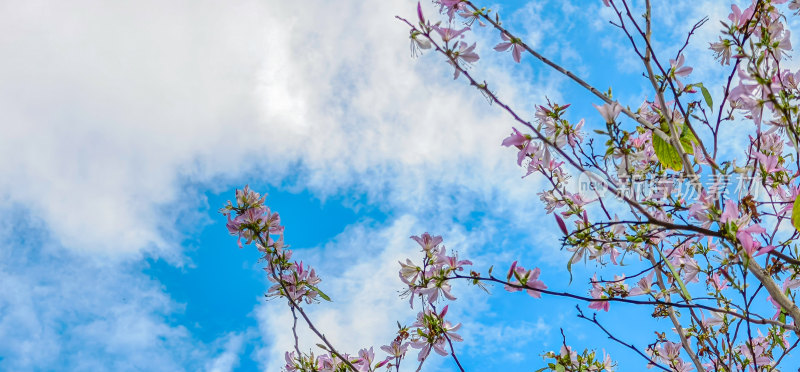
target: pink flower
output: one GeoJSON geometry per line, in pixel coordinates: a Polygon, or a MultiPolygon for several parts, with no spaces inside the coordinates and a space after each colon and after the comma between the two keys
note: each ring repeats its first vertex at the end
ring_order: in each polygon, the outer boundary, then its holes
{"type": "Polygon", "coordinates": [[[708,160],[706,159],[704,151],[702,146],[697,143],[692,143],[692,146],[694,154],[695,160],[698,164],[702,165],[706,165],[709,164],[708,160]]]}
{"type": "MultiPolygon", "coordinates": [[[[708,228],[711,224],[711,220],[709,216],[707,206],[703,203],[698,201],[690,206],[688,213],[690,217],[696,220],[701,223],[704,228],[708,228]]],[[[705,192],[705,190],[702,191],[705,192]]]]}
{"type": "Polygon", "coordinates": [[[474,52],[477,43],[473,43],[470,47],[466,42],[461,41],[458,45],[459,49],[452,52],[452,56],[453,60],[448,60],[448,63],[452,65],[455,68],[454,77],[455,80],[460,74],[461,70],[458,68],[457,63],[468,64],[473,63],[479,60],[479,55],[474,52]]]}
{"type": "Polygon", "coordinates": [[[440,34],[440,36],[445,43],[446,43],[453,39],[462,35],[465,31],[469,30],[469,26],[458,30],[452,28],[442,27],[435,25],[431,27],[440,34]]]}
{"type": "Polygon", "coordinates": [[[369,349],[362,349],[358,351],[359,359],[353,364],[359,364],[359,370],[364,372],[371,371],[371,364],[374,359],[374,352],[372,347],[369,349]]]}
{"type": "MultiPolygon", "coordinates": [[[[597,282],[597,278],[595,273],[592,279],[592,288],[590,292],[590,296],[595,299],[605,299],[604,291],[602,286],[597,282]]],[[[610,301],[591,301],[588,307],[592,309],[601,310],[608,312],[610,307],[610,301]]]]}
{"type": "Polygon", "coordinates": [[[778,165],[778,157],[775,155],[770,155],[768,156],[758,151],[755,155],[761,165],[766,173],[772,173],[784,170],[783,167],[778,165]]]}
{"type": "Polygon", "coordinates": [[[764,233],[767,231],[758,224],[755,224],[743,229],[738,230],[736,236],[745,251],[752,256],[757,256],[768,252],[774,249],[776,247],[768,246],[761,248],[761,243],[753,239],[752,234],[757,233],[764,233]],[[755,255],[752,254],[757,251],[755,255]]]}
{"type": "Polygon", "coordinates": [[[781,305],[777,302],[770,296],[767,297],[768,301],[771,302],[771,303],[776,310],[777,310],[775,314],[772,318],[774,320],[778,319],[779,315],[780,316],[782,309],[781,305]]]}
{"type": "Polygon", "coordinates": [[[530,154],[535,153],[536,148],[532,144],[532,139],[530,136],[521,134],[516,128],[511,128],[514,130],[510,136],[503,140],[502,145],[506,147],[513,146],[517,147],[520,151],[518,153],[518,165],[521,165],[523,160],[530,154]]]}
{"type": "Polygon", "coordinates": [[[285,352],[285,361],[286,363],[284,367],[288,372],[298,371],[299,369],[295,361],[296,356],[295,358],[294,352],[285,352]]]}
{"type": "Polygon", "coordinates": [[[498,44],[493,48],[497,51],[502,52],[508,50],[510,47],[512,50],[512,55],[515,62],[520,63],[521,59],[521,54],[524,50],[524,47],[519,39],[510,37],[509,35],[504,32],[501,34],[501,38],[506,41],[498,44]]]}
{"type": "MultiPolygon", "coordinates": [[[[532,288],[525,291],[531,296],[535,298],[541,298],[541,293],[537,290],[544,290],[548,288],[541,280],[537,280],[540,274],[540,269],[536,268],[532,270],[526,270],[515,261],[512,265],[508,275],[509,283],[530,288],[532,288]]],[[[503,288],[510,292],[515,292],[522,291],[523,289],[507,285],[503,288]]]]}
{"type": "Polygon", "coordinates": [[[709,327],[722,324],[724,323],[723,314],[721,313],[715,312],[711,312],[711,317],[706,319],[704,314],[703,313],[702,325],[705,327],[709,327]]]}
{"type": "Polygon", "coordinates": [[[724,202],[725,209],[720,217],[720,223],[725,224],[731,222],[737,225],[739,217],[739,212],[738,207],[735,202],[729,199],[724,202]]]}
{"type": "Polygon", "coordinates": [[[722,291],[726,289],[727,287],[727,281],[720,276],[719,273],[716,273],[709,277],[710,282],[717,291],[722,291]]]}
{"type": "Polygon", "coordinates": [[[730,41],[724,40],[720,38],[720,42],[710,43],[710,49],[715,52],[715,57],[720,59],[721,65],[729,65],[732,54],[731,45],[730,41]]]}
{"type": "Polygon", "coordinates": [[[674,78],[678,85],[678,90],[684,90],[684,84],[676,77],[686,77],[691,73],[693,69],[687,66],[683,66],[684,62],[684,57],[682,54],[675,60],[671,59],[670,61],[672,77],[674,78]]]}
{"type": "MultiPolygon", "coordinates": [[[[769,366],[773,363],[769,347],[770,341],[765,337],[761,335],[761,331],[759,329],[759,337],[750,339],[749,344],[751,345],[742,344],[737,347],[738,351],[745,357],[760,366],[769,366]]],[[[754,370],[751,366],[750,371],[754,370]]]]}
{"type": "Polygon", "coordinates": [[[465,42],[459,42],[459,50],[455,52],[456,60],[467,63],[473,63],[479,60],[479,55],[473,51],[476,47],[476,43],[474,43],[470,46],[465,42]]]}
{"type": "MultiPolygon", "coordinates": [[[[795,275],[790,275],[790,276],[786,278],[782,286],[782,287],[784,291],[788,289],[795,289],[799,287],[800,287],[800,278],[795,275]]],[[[792,272],[794,272],[793,269],[792,272]]]]}
{"type": "Polygon", "coordinates": [[[280,226],[280,218],[278,213],[271,213],[270,209],[266,208],[264,221],[266,230],[267,229],[270,234],[283,234],[284,228],[283,226],[280,226]]]}
{"type": "Polygon", "coordinates": [[[411,30],[410,35],[411,44],[410,45],[412,57],[416,57],[422,54],[422,50],[431,49],[432,45],[425,35],[420,32],[415,30],[411,30]]]}
{"type": "Polygon", "coordinates": [[[663,344],[662,353],[662,358],[665,358],[667,360],[673,360],[679,357],[681,348],[680,344],[668,341],[663,344]]]}
{"type": "Polygon", "coordinates": [[[734,4],[731,6],[732,12],[727,18],[732,22],[732,26],[739,28],[745,25],[748,20],[752,17],[753,13],[753,6],[748,7],[743,13],[738,6],[734,4]]]}
{"type": "Polygon", "coordinates": [[[609,104],[605,104],[601,106],[596,105],[592,104],[598,111],[604,119],[606,123],[615,123],[618,116],[622,110],[622,106],[616,101],[609,104]]]}
{"type": "Polygon", "coordinates": [[[466,25],[471,26],[477,19],[479,26],[484,27],[487,25],[481,21],[481,13],[477,11],[473,12],[469,11],[469,9],[465,8],[457,14],[463,18],[466,25]]]}
{"type": "Polygon", "coordinates": [[[425,252],[429,251],[440,244],[443,240],[441,236],[434,236],[432,237],[429,233],[425,232],[422,236],[411,236],[410,238],[414,240],[422,247],[425,252]]]}
{"type": "Polygon", "coordinates": [[[417,292],[427,298],[427,301],[432,304],[437,300],[440,292],[445,298],[452,301],[457,299],[451,293],[451,286],[447,280],[437,278],[429,281],[427,287],[417,290],[417,292]]]}
{"type": "Polygon", "coordinates": [[[410,343],[402,343],[398,340],[394,340],[390,345],[386,345],[379,348],[391,356],[396,358],[404,356],[410,343]]]}
{"type": "Polygon", "coordinates": [[[401,266],[399,273],[401,279],[405,284],[410,285],[414,283],[418,277],[421,272],[421,268],[415,265],[410,259],[406,259],[406,263],[398,262],[401,266]]]}
{"type": "Polygon", "coordinates": [[[583,135],[580,131],[585,123],[585,119],[581,119],[578,124],[576,124],[574,128],[567,126],[564,128],[567,134],[567,143],[572,147],[574,147],[583,140],[583,135]]]}
{"type": "Polygon", "coordinates": [[[682,67],[685,61],[682,54],[675,60],[670,58],[670,65],[674,71],[674,75],[684,77],[689,75],[693,70],[693,68],[688,66],[682,67]]]}
{"type": "Polygon", "coordinates": [[[452,20],[456,11],[462,11],[467,9],[465,3],[464,5],[463,0],[438,0],[443,9],[447,9],[446,15],[452,20]]]}
{"type": "Polygon", "coordinates": [[[462,271],[464,265],[472,265],[472,262],[468,260],[458,260],[456,252],[451,256],[446,255],[446,250],[443,246],[439,251],[436,257],[436,264],[441,266],[446,265],[452,270],[457,271],[462,271]]]}
{"type": "Polygon", "coordinates": [[[655,272],[651,272],[650,274],[645,277],[641,278],[637,283],[637,287],[631,290],[628,295],[630,296],[634,296],[651,293],[652,291],[652,280],[655,272]]]}
{"type": "Polygon", "coordinates": [[[411,341],[410,346],[417,349],[421,349],[418,355],[417,360],[421,362],[421,361],[425,360],[430,353],[431,349],[431,345],[425,340],[420,339],[420,340],[411,341]]]}

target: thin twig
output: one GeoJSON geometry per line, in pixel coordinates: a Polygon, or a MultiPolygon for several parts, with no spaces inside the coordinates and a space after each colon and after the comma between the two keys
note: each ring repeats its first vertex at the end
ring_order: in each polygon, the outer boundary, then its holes
{"type": "Polygon", "coordinates": [[[663,366],[657,363],[637,348],[632,344],[628,344],[622,341],[614,336],[603,326],[597,321],[596,316],[596,312],[591,319],[585,316],[580,307],[576,305],[576,310],[577,308],[579,318],[584,319],[593,323],[601,329],[608,337],[610,339],[626,347],[631,349],[649,362],[650,364],[663,370],[669,372],[670,370],[663,366]]]}

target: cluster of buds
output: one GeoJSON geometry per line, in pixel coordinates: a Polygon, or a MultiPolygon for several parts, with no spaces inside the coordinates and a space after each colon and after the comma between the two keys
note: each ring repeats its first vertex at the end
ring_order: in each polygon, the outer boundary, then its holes
{"type": "Polygon", "coordinates": [[[563,345],[558,353],[551,351],[542,355],[547,363],[546,369],[540,369],[540,371],[547,369],[553,371],[576,372],[589,372],[612,371],[616,365],[611,359],[609,354],[604,351],[601,359],[595,351],[585,349],[580,355],[569,346],[563,345]]]}
{"type": "Polygon", "coordinates": [[[336,355],[330,352],[315,356],[313,352],[299,355],[295,352],[286,352],[284,370],[288,372],[352,372],[353,370],[350,366],[354,367],[356,372],[372,372],[382,367],[387,366],[390,357],[375,363],[375,356],[372,346],[368,349],[364,348],[359,351],[357,356],[352,356],[345,354],[342,356],[349,361],[349,365],[336,355]]]}

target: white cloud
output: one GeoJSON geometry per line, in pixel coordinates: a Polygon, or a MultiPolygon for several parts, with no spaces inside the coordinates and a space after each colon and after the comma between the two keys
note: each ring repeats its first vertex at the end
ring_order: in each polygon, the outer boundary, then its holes
{"type": "Polygon", "coordinates": [[[85,370],[112,369],[125,371],[155,369],[167,371],[184,370],[206,358],[203,345],[195,341],[185,328],[169,324],[165,317],[182,311],[181,307],[170,299],[159,284],[137,272],[137,266],[122,267],[88,255],[80,255],[64,249],[53,242],[35,219],[28,219],[18,210],[3,209],[3,213],[17,213],[23,216],[22,222],[2,224],[0,255],[0,310],[0,370],[85,370]],[[11,233],[20,235],[24,240],[12,243],[11,233]]]}
{"type": "MultiPolygon", "coordinates": [[[[548,323],[540,315],[535,322],[511,319],[505,324],[492,324],[472,322],[463,326],[465,342],[472,351],[478,354],[495,358],[504,356],[509,352],[511,361],[520,361],[526,350],[530,351],[532,344],[546,338],[552,330],[552,324],[548,323]]],[[[536,350],[537,354],[544,350],[536,350]]],[[[523,301],[528,300],[528,298],[524,298],[523,301]]]]}
{"type": "Polygon", "coordinates": [[[259,47],[266,36],[260,23],[263,6],[254,1],[235,4],[199,4],[190,1],[117,3],[89,1],[67,4],[37,0],[22,4],[4,4],[0,22],[0,52],[11,57],[0,62],[0,103],[3,126],[0,192],[14,202],[24,205],[45,221],[57,240],[70,248],[110,255],[135,253],[144,250],[164,253],[172,241],[174,218],[158,208],[185,197],[179,187],[182,182],[202,181],[229,168],[240,170],[241,153],[229,157],[227,148],[244,145],[250,151],[256,143],[244,140],[253,125],[253,82],[260,58],[259,47]]]}
{"type": "MultiPolygon", "coordinates": [[[[7,57],[0,61],[0,121],[4,122],[0,150],[0,197],[10,205],[18,205],[36,221],[51,247],[41,251],[15,251],[22,236],[16,231],[5,238],[2,255],[19,255],[3,267],[6,315],[0,322],[12,365],[48,365],[69,352],[78,370],[103,361],[87,355],[85,350],[102,350],[101,357],[117,358],[123,350],[138,350],[127,361],[133,367],[161,363],[162,369],[180,369],[185,360],[202,360],[190,351],[197,342],[186,329],[168,324],[165,317],[180,310],[159,285],[132,269],[141,257],[162,257],[177,265],[185,261],[178,243],[187,225],[202,219],[194,210],[204,206],[196,187],[223,188],[252,176],[282,187],[306,188],[322,197],[339,193],[366,193],[368,201],[400,215],[407,213],[417,226],[432,225],[416,221],[443,218],[443,231],[454,231],[451,222],[479,209],[518,223],[523,233],[538,218],[539,202],[533,192],[537,179],[520,180],[513,152],[498,145],[515,124],[459,81],[447,81],[452,71],[438,56],[428,55],[415,62],[407,55],[407,29],[392,16],[413,14],[414,1],[198,2],[191,1],[112,3],[89,0],[67,4],[44,1],[0,5],[0,53],[7,57]],[[25,359],[31,349],[49,349],[51,358],[25,359]]],[[[379,264],[393,284],[400,247],[408,247],[408,220],[399,218],[395,230],[374,236],[373,254],[377,259],[329,280],[335,289],[361,295],[386,289],[381,282],[366,282],[363,274],[379,264]]],[[[473,69],[523,112],[546,94],[553,98],[558,80],[511,87],[533,72],[508,73],[509,55],[493,55],[488,46],[481,46],[485,59],[473,69]]],[[[378,340],[378,332],[363,328],[378,324],[377,312],[357,320],[336,318],[359,310],[345,301],[321,319],[335,331],[355,328],[345,343],[378,340]]],[[[235,365],[241,339],[229,335],[229,344],[218,360],[220,368],[235,365]]],[[[371,299],[378,309],[394,310],[396,293],[389,291],[371,299]]],[[[264,318],[270,303],[258,311],[264,323],[286,321],[285,315],[264,318]]],[[[356,255],[359,243],[340,243],[356,255]]],[[[272,341],[283,346],[285,334],[272,341]]]]}
{"type": "Polygon", "coordinates": [[[224,341],[223,349],[220,354],[206,364],[205,370],[211,372],[229,372],[234,370],[239,364],[240,359],[239,355],[242,351],[243,345],[246,340],[245,334],[230,333],[224,337],[221,341],[224,341]]]}
{"type": "MultiPolygon", "coordinates": [[[[332,3],[243,1],[232,4],[182,2],[110,4],[88,0],[68,7],[40,0],[3,9],[1,50],[12,57],[0,62],[0,97],[5,133],[0,142],[5,161],[0,164],[0,190],[10,201],[24,205],[44,220],[56,239],[69,248],[111,255],[135,255],[143,250],[151,254],[173,256],[177,230],[174,206],[198,207],[184,191],[184,184],[225,185],[247,174],[279,184],[286,176],[323,196],[354,188],[390,208],[433,209],[443,202],[430,194],[432,187],[457,186],[467,193],[487,200],[499,191],[512,192],[522,184],[510,150],[498,146],[514,123],[459,81],[451,83],[446,77],[452,70],[437,56],[427,56],[416,62],[408,56],[406,28],[392,16],[413,14],[413,1],[332,3]],[[106,242],[117,240],[111,249],[106,242]]],[[[530,84],[515,89],[509,73],[479,64],[478,77],[485,77],[524,111],[532,95],[543,97],[545,92],[530,84]]]]}

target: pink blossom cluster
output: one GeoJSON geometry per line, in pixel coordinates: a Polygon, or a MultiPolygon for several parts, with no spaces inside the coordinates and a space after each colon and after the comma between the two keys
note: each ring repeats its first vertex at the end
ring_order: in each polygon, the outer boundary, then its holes
{"type": "MultiPolygon", "coordinates": [[[[333,372],[348,371],[348,365],[340,358],[330,353],[327,353],[316,356],[312,352],[307,355],[299,355],[295,352],[286,352],[284,370],[290,372],[304,372],[308,371],[329,372],[333,372]]],[[[356,372],[372,372],[388,364],[389,358],[375,363],[375,356],[372,346],[368,349],[361,349],[356,356],[351,356],[347,354],[342,355],[344,359],[348,360],[352,366],[354,366],[356,372]]]]}
{"type": "Polygon", "coordinates": [[[290,297],[295,303],[304,301],[309,304],[315,301],[322,292],[317,288],[321,280],[316,274],[315,269],[301,262],[291,261],[292,251],[286,248],[283,238],[284,228],[280,223],[280,216],[265,205],[266,195],[262,196],[245,185],[244,189],[236,191],[236,206],[230,202],[220,211],[229,219],[226,226],[230,234],[238,237],[237,242],[242,249],[242,238],[247,245],[254,243],[258,250],[263,253],[268,265],[265,269],[268,273],[268,279],[275,284],[269,288],[268,296],[290,297]],[[231,214],[236,216],[231,220],[231,214]]]}
{"type": "MultiPolygon", "coordinates": [[[[623,273],[608,281],[592,279],[590,292],[590,308],[608,311],[611,301],[645,296],[655,303],[679,300],[694,304],[693,291],[710,293],[716,302],[688,320],[702,325],[698,331],[682,337],[695,339],[697,349],[711,348],[708,336],[720,340],[731,336],[713,326],[732,313],[731,291],[743,292],[746,281],[755,280],[766,288],[766,294],[748,294],[775,306],[779,314],[800,316],[791,291],[776,285],[785,271],[794,272],[799,261],[787,253],[800,222],[794,221],[800,166],[796,151],[800,138],[796,135],[800,73],[781,67],[791,49],[791,33],[779,8],[787,0],[755,1],[743,10],[734,4],[719,40],[709,46],[724,67],[736,61],[720,107],[713,106],[713,97],[704,85],[692,79],[694,70],[683,47],[666,63],[659,63],[654,52],[631,37],[632,47],[638,49],[655,92],[633,112],[620,103],[604,96],[605,104],[595,105],[602,120],[594,132],[605,138],[606,153],[595,154],[583,130],[591,123],[583,118],[573,125],[565,114],[567,106],[550,103],[536,107],[535,123],[527,122],[472,76],[467,76],[473,86],[509,112],[525,129],[514,128],[501,145],[517,149],[516,163],[526,169],[524,177],[535,174],[546,179],[551,187],[538,193],[546,211],[553,214],[564,237],[564,246],[572,255],[567,267],[586,259],[602,265],[621,265],[624,258],[648,264],[650,268],[638,274],[637,286],[629,287],[623,273]],[[633,192],[622,198],[630,210],[622,218],[611,212],[600,192],[595,198],[570,191],[568,167],[581,172],[590,169],[606,178],[597,181],[615,194],[627,181],[674,175],[691,179],[699,197],[692,202],[678,193],[670,182],[663,183],[657,191],[646,195],[633,192]],[[734,120],[733,112],[741,112],[755,124],[744,166],[738,166],[735,160],[718,159],[720,127],[734,120]],[[716,187],[704,188],[700,179],[728,173],[758,173],[761,185],[746,185],[735,200],[716,187]],[[754,188],[766,189],[766,199],[756,199],[754,188]],[[623,113],[633,122],[632,126],[620,118],[623,113]],[[715,123],[708,114],[720,111],[715,123]],[[742,268],[752,276],[740,278],[742,268]],[[771,261],[757,260],[769,254],[771,261]],[[787,154],[785,144],[792,146],[787,154]]],[[[502,53],[509,50],[517,63],[526,51],[543,60],[535,51],[468,0],[440,3],[451,26],[458,15],[476,15],[500,31],[501,42],[494,48],[502,53]]],[[[684,361],[677,351],[692,342],[663,343],[656,359],[679,371],[699,367],[695,350],[686,350],[692,362],[684,361]]],[[[618,16],[617,25],[631,36],[639,31],[644,40],[650,37],[631,15],[628,1],[603,0],[618,16]]],[[[517,285],[537,282],[539,272],[512,267],[508,279],[517,285]]],[[[667,306],[654,313],[680,323],[679,314],[667,306]]],[[[791,322],[770,325],[772,331],[783,334],[795,328],[791,322]]],[[[449,58],[457,77],[466,67],[449,58]]],[[[787,9],[798,10],[800,2],[790,1],[787,9]]],[[[464,23],[467,27],[458,29],[462,38],[471,24],[464,23]]],[[[753,324],[739,315],[735,321],[753,324]]],[[[737,353],[738,349],[727,346],[728,353],[737,353]]],[[[452,57],[450,49],[438,50],[452,57]]],[[[758,364],[758,357],[748,362],[758,364]]]]}
{"type": "Polygon", "coordinates": [[[510,292],[514,292],[521,291],[525,288],[530,288],[525,290],[529,295],[535,298],[541,298],[541,290],[547,289],[547,287],[539,278],[541,271],[539,268],[528,270],[517,264],[517,261],[514,261],[511,266],[506,279],[510,281],[504,288],[510,292]]]}
{"type": "Polygon", "coordinates": [[[409,258],[405,263],[399,262],[401,268],[399,272],[400,279],[408,288],[406,293],[409,297],[409,304],[413,308],[414,299],[419,298],[422,303],[423,310],[418,313],[416,322],[411,325],[410,329],[411,337],[407,344],[413,348],[420,349],[418,356],[420,362],[424,361],[432,349],[441,355],[448,355],[446,348],[448,341],[462,341],[461,337],[454,332],[461,328],[461,323],[454,325],[443,319],[449,307],[444,307],[441,312],[433,311],[435,304],[443,298],[452,301],[457,299],[451,292],[452,288],[450,282],[455,274],[464,270],[464,265],[472,265],[472,261],[459,259],[456,252],[451,252],[448,256],[446,247],[441,244],[443,240],[441,236],[433,236],[426,232],[419,236],[410,237],[419,244],[423,256],[421,265],[414,264],[409,258]]]}

